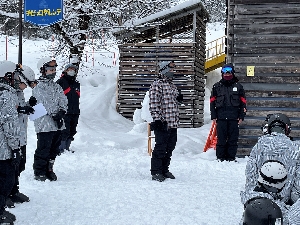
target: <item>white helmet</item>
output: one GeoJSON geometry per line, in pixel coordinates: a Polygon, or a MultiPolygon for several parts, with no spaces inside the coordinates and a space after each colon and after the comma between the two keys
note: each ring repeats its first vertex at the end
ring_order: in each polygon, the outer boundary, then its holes
{"type": "Polygon", "coordinates": [[[19,77],[20,77],[21,82],[22,82],[28,85],[29,84],[34,81],[35,81],[35,74],[33,70],[29,67],[25,65],[22,65],[22,68],[23,70],[19,77]]]}
{"type": "Polygon", "coordinates": [[[16,64],[10,61],[4,60],[5,61],[0,61],[0,77],[4,77],[7,72],[11,72],[12,73],[14,72],[16,68],[16,64]]]}
{"type": "Polygon", "coordinates": [[[275,160],[269,160],[265,161],[261,168],[259,172],[259,176],[258,181],[259,182],[262,184],[269,185],[267,186],[273,187],[279,190],[282,189],[285,184],[287,180],[287,171],[284,165],[284,164],[279,161],[275,160]]]}
{"type": "Polygon", "coordinates": [[[40,70],[41,66],[42,68],[44,64],[55,60],[55,58],[49,57],[44,57],[46,58],[42,58],[38,61],[37,65],[37,69],[40,70]]]}
{"type": "Polygon", "coordinates": [[[50,66],[51,67],[57,67],[56,59],[54,58],[49,57],[45,57],[45,58],[40,59],[37,64],[37,66],[40,72],[43,76],[45,76],[46,70],[46,68],[50,66]]]}

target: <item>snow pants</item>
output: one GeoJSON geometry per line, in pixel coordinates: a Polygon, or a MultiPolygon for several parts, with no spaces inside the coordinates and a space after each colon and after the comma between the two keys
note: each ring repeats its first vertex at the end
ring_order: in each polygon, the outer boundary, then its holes
{"type": "Polygon", "coordinates": [[[152,153],[151,164],[151,175],[158,174],[163,174],[169,171],[169,167],[171,159],[172,153],[175,148],[177,140],[177,128],[169,128],[171,129],[154,130],[155,138],[155,145],[154,149],[152,153]]]}
{"type": "Polygon", "coordinates": [[[59,153],[59,147],[61,140],[61,131],[59,130],[57,131],[45,132],[37,133],[37,148],[34,155],[34,161],[33,166],[34,174],[37,176],[42,175],[46,175],[47,170],[49,165],[48,165],[50,160],[55,160],[56,157],[59,153]]]}
{"type": "Polygon", "coordinates": [[[0,160],[0,215],[2,215],[4,210],[4,208],[6,205],[6,199],[10,193],[13,187],[15,180],[15,168],[11,163],[11,159],[6,159],[8,160],[0,160]]]}
{"type": "Polygon", "coordinates": [[[22,146],[21,147],[21,158],[20,163],[18,167],[16,167],[15,172],[15,180],[14,185],[11,191],[10,195],[13,195],[19,192],[19,179],[21,172],[23,172],[25,170],[26,158],[26,145],[22,146]]]}
{"type": "Polygon", "coordinates": [[[217,135],[216,154],[217,158],[223,160],[234,160],[236,155],[238,146],[237,144],[239,135],[239,131],[238,120],[217,120],[217,135]]]}
{"type": "Polygon", "coordinates": [[[61,133],[62,131],[61,137],[62,135],[62,140],[65,141],[69,138],[73,140],[74,135],[77,133],[77,130],[76,130],[78,122],[79,116],[79,114],[67,114],[64,116],[64,120],[66,129],[62,130],[61,133]]]}

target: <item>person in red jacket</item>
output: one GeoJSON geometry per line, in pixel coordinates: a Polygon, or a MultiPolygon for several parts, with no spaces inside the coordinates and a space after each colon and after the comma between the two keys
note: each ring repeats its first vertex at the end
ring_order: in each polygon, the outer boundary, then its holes
{"type": "Polygon", "coordinates": [[[63,72],[61,77],[56,81],[63,89],[64,93],[67,97],[68,101],[68,109],[64,117],[64,121],[65,123],[66,129],[62,130],[62,134],[61,135],[62,139],[61,144],[59,148],[61,154],[66,150],[70,151],[70,144],[74,139],[74,135],[78,132],[76,130],[80,113],[79,101],[80,95],[80,83],[76,78],[78,70],[77,66],[71,63],[66,65],[63,72]]]}
{"type": "Polygon", "coordinates": [[[238,81],[235,75],[234,66],[231,64],[226,64],[221,68],[222,79],[218,82],[213,85],[212,91],[210,99],[210,103],[211,119],[217,123],[217,135],[216,154],[218,161],[235,161],[237,150],[238,145],[237,145],[239,134],[239,124],[244,120],[246,109],[246,99],[244,89],[242,85],[238,81]]]}

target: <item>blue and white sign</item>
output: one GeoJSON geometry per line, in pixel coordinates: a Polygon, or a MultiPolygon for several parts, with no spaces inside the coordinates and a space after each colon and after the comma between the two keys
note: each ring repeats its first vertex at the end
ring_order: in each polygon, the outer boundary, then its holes
{"type": "Polygon", "coordinates": [[[41,26],[48,26],[53,24],[59,21],[63,20],[63,0],[25,0],[24,5],[24,20],[31,23],[41,26]]]}

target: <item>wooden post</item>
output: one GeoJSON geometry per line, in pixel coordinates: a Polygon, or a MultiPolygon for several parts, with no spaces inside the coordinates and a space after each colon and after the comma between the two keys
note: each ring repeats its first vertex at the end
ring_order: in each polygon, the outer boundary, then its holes
{"type": "Polygon", "coordinates": [[[153,141],[151,139],[156,137],[151,135],[150,123],[147,124],[148,136],[148,153],[150,157],[152,153],[151,143],[153,141]]]}

